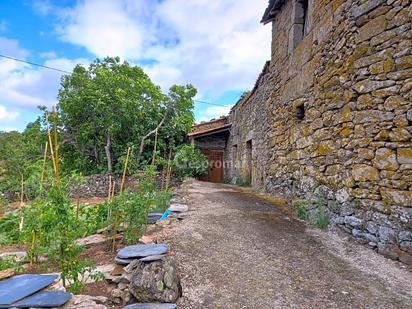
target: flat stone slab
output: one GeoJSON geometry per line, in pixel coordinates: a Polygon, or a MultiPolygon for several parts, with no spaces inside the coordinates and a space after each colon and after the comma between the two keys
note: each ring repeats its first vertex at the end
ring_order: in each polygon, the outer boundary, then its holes
{"type": "Polygon", "coordinates": [[[50,308],[63,306],[67,302],[72,298],[71,294],[66,292],[58,291],[42,291],[30,296],[25,298],[13,304],[13,307],[22,308],[32,308],[30,307],[39,308],[50,308]]]}
{"type": "Polygon", "coordinates": [[[168,245],[166,244],[137,244],[139,245],[134,245],[126,247],[122,249],[118,252],[117,257],[121,259],[140,258],[141,258],[154,255],[161,255],[167,253],[168,249],[168,245]]]}
{"type": "Polygon", "coordinates": [[[92,235],[79,239],[76,240],[76,244],[79,245],[86,246],[96,244],[100,244],[106,242],[106,240],[107,240],[105,236],[101,234],[96,234],[92,235]]]}
{"type": "Polygon", "coordinates": [[[0,258],[12,258],[17,262],[19,263],[28,261],[27,253],[24,251],[18,251],[14,252],[8,252],[0,253],[0,258]]]}
{"type": "Polygon", "coordinates": [[[169,208],[171,212],[187,212],[188,210],[188,206],[185,204],[171,204],[169,208]]]}
{"type": "Polygon", "coordinates": [[[166,255],[162,254],[164,255],[155,255],[149,256],[142,258],[138,259],[141,261],[146,262],[150,262],[159,260],[166,256],[166,255]]]}
{"type": "Polygon", "coordinates": [[[154,223],[162,217],[163,213],[149,213],[147,217],[147,221],[149,224],[153,224],[154,223]]]}
{"type": "Polygon", "coordinates": [[[124,307],[122,308],[125,309],[175,309],[177,308],[175,304],[165,303],[137,303],[135,304],[131,304],[124,307]]]}
{"type": "Polygon", "coordinates": [[[134,259],[135,261],[135,258],[127,259],[123,259],[116,257],[115,258],[115,263],[119,265],[126,265],[130,264],[134,259]]]}
{"type": "Polygon", "coordinates": [[[58,275],[49,275],[27,274],[22,275],[17,275],[7,279],[0,281],[0,307],[8,307],[12,304],[50,285],[55,280],[58,278],[58,275]]]}

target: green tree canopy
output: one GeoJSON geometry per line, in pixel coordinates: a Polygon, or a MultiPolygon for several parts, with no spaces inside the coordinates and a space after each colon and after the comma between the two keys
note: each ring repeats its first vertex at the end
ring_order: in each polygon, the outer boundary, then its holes
{"type": "Polygon", "coordinates": [[[134,66],[117,58],[106,58],[102,60],[98,59],[87,68],[77,64],[72,74],[63,77],[58,97],[58,110],[61,117],[61,134],[63,141],[61,149],[65,166],[71,169],[77,169],[86,173],[119,171],[127,147],[132,147],[135,161],[144,162],[150,154],[144,151],[146,145],[152,145],[156,129],[158,133],[158,150],[160,151],[168,146],[182,141],[193,123],[193,103],[192,99],[196,94],[196,90],[192,85],[180,86],[172,86],[167,95],[162,94],[160,87],[155,85],[140,67],[134,66]]]}

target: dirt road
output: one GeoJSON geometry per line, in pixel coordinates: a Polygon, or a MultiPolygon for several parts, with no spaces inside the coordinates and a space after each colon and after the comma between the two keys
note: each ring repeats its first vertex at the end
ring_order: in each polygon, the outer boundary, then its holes
{"type": "Polygon", "coordinates": [[[311,228],[278,207],[253,194],[245,192],[233,186],[194,181],[185,185],[183,196],[187,196],[190,209],[185,219],[171,228],[166,240],[171,243],[182,275],[183,296],[178,304],[180,308],[386,308],[412,308],[412,271],[397,262],[386,259],[371,250],[333,233],[311,228]]]}

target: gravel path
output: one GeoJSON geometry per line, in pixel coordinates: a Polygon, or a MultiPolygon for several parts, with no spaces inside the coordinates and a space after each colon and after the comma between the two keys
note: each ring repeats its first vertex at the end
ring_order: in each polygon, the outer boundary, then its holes
{"type": "Polygon", "coordinates": [[[182,278],[183,296],[179,301],[178,308],[384,308],[412,308],[412,271],[399,263],[384,258],[373,251],[331,232],[326,232],[308,227],[283,210],[254,194],[233,186],[192,181],[182,186],[183,195],[187,198],[190,210],[184,220],[171,226],[165,238],[171,245],[179,266],[182,278]]]}

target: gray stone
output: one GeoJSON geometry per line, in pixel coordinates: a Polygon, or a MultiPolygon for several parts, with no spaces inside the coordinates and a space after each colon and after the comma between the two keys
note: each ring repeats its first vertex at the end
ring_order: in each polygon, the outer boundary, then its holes
{"type": "Polygon", "coordinates": [[[367,1],[361,5],[357,6],[354,7],[351,12],[353,17],[356,18],[368,13],[374,9],[381,4],[385,2],[384,0],[369,0],[367,1]]]}
{"type": "Polygon", "coordinates": [[[400,250],[398,246],[392,244],[388,244],[378,243],[378,253],[383,255],[388,258],[395,260],[397,260],[398,259],[400,254],[400,250]]]}
{"type": "Polygon", "coordinates": [[[402,250],[409,253],[410,254],[412,254],[412,241],[402,241],[401,243],[400,241],[400,246],[401,250],[402,250]]]}
{"type": "Polygon", "coordinates": [[[166,256],[167,255],[151,255],[153,256],[149,256],[142,258],[141,258],[138,260],[145,262],[151,262],[159,260],[166,256]]]}
{"type": "Polygon", "coordinates": [[[106,242],[106,240],[107,240],[105,236],[101,234],[95,234],[79,239],[77,239],[76,242],[77,245],[85,246],[99,244],[106,242]]]}
{"type": "Polygon", "coordinates": [[[125,259],[136,258],[144,257],[152,255],[159,255],[167,253],[168,249],[168,245],[166,244],[141,244],[137,245],[130,246],[123,248],[118,252],[117,257],[121,259],[125,259]]]}
{"type": "Polygon", "coordinates": [[[171,204],[169,208],[171,212],[187,212],[188,210],[188,206],[185,204],[171,204]]]}
{"type": "Polygon", "coordinates": [[[412,123],[412,109],[410,109],[408,110],[406,115],[409,122],[412,123]]]}
{"type": "Polygon", "coordinates": [[[344,223],[353,227],[358,227],[362,225],[363,222],[364,221],[354,216],[345,216],[344,223]]]}
{"type": "Polygon", "coordinates": [[[377,243],[379,242],[378,238],[374,235],[368,233],[364,233],[363,236],[366,240],[370,242],[377,243]]]}
{"type": "Polygon", "coordinates": [[[371,92],[378,89],[394,85],[396,83],[393,81],[388,80],[382,81],[375,81],[368,79],[367,80],[363,80],[357,83],[353,86],[353,89],[359,93],[366,93],[371,92]]]}
{"type": "Polygon", "coordinates": [[[116,257],[115,256],[115,260],[116,264],[123,265],[127,265],[131,263],[131,262],[135,260],[134,258],[128,259],[123,259],[116,257]]]}
{"type": "Polygon", "coordinates": [[[397,238],[396,233],[393,229],[387,227],[381,226],[380,228],[379,226],[379,231],[378,231],[380,242],[385,243],[394,244],[397,242],[397,238]]]}
{"type": "Polygon", "coordinates": [[[123,307],[123,309],[175,309],[177,308],[175,304],[167,303],[141,303],[137,304],[133,304],[123,307]]]}
{"type": "Polygon", "coordinates": [[[377,235],[376,234],[378,233],[379,225],[372,221],[368,221],[366,224],[366,229],[369,233],[377,235]]]}
{"type": "Polygon", "coordinates": [[[412,232],[408,231],[403,231],[399,232],[399,241],[412,241],[412,232]]]}
{"type": "Polygon", "coordinates": [[[364,235],[362,231],[354,228],[352,231],[352,235],[357,238],[363,238],[364,235]]]}
{"type": "Polygon", "coordinates": [[[180,282],[180,278],[178,274],[176,265],[174,261],[171,257],[164,257],[163,259],[149,263],[145,263],[140,261],[134,263],[134,268],[130,285],[129,284],[130,293],[140,302],[160,302],[173,303],[181,296],[182,290],[180,282]]]}

